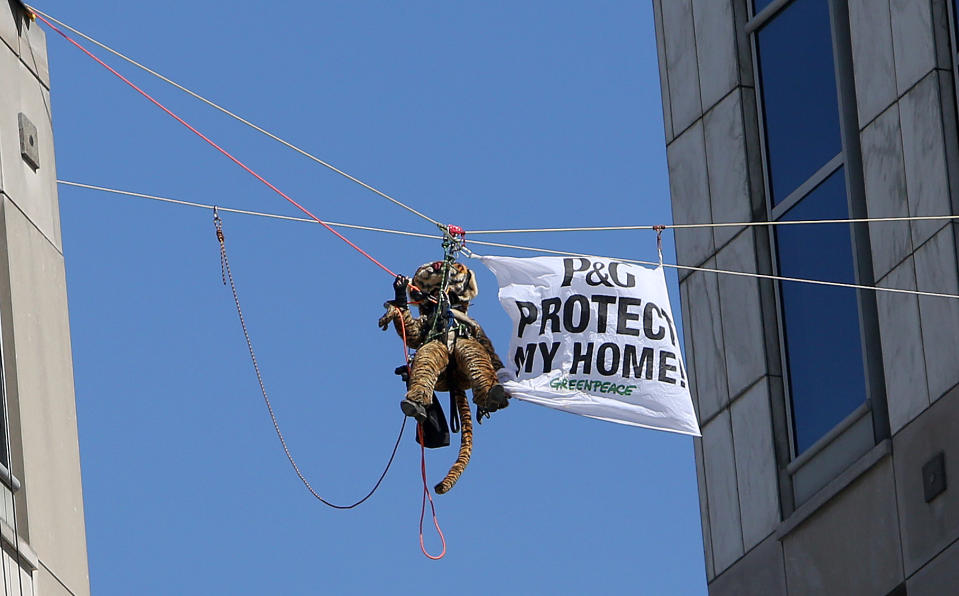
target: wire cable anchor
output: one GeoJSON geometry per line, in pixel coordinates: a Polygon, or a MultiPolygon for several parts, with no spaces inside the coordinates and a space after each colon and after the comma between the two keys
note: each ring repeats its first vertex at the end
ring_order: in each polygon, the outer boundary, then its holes
{"type": "Polygon", "coordinates": [[[657,235],[657,250],[659,263],[659,267],[662,268],[664,263],[663,262],[662,239],[662,233],[668,227],[664,225],[652,225],[652,230],[656,231],[657,235]]]}
{"type": "Polygon", "coordinates": [[[227,267],[225,247],[225,237],[222,228],[222,221],[218,213],[218,207],[214,205],[213,208],[213,219],[216,231],[216,237],[222,249],[220,255],[221,277],[223,285],[227,285],[227,278],[226,271],[227,267]]]}

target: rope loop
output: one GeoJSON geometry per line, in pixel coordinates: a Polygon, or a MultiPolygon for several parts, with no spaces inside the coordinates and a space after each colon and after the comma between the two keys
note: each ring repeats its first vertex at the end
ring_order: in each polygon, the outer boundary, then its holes
{"type": "Polygon", "coordinates": [[[425,449],[423,437],[423,427],[421,422],[417,426],[418,437],[421,449],[421,476],[423,484],[423,495],[421,505],[421,512],[419,522],[419,541],[421,550],[426,557],[432,560],[438,560],[443,558],[447,551],[447,544],[445,538],[438,521],[434,502],[427,483],[425,457],[425,449]],[[430,554],[426,549],[424,541],[423,524],[425,516],[426,505],[427,499],[429,502],[433,523],[441,542],[442,546],[441,552],[437,555],[430,554]]]}
{"type": "MultiPolygon", "coordinates": [[[[403,421],[388,461],[383,471],[369,492],[359,500],[349,505],[338,505],[323,498],[314,488],[298,466],[280,428],[278,420],[268,395],[260,368],[253,347],[252,342],[239,301],[237,288],[228,260],[222,228],[222,221],[214,211],[214,220],[220,251],[222,272],[224,276],[224,284],[228,280],[232,293],[237,313],[263,399],[266,405],[276,434],[287,458],[299,480],[316,500],[333,509],[343,510],[354,509],[369,499],[378,489],[385,478],[393,463],[407,423],[407,417],[403,415],[403,421]]],[[[404,352],[405,350],[405,332],[404,334],[404,352]]]]}

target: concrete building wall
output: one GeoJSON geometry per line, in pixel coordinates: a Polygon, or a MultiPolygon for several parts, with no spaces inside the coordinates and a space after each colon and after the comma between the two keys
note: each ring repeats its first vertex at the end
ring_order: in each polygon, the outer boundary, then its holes
{"type": "Polygon", "coordinates": [[[20,593],[17,565],[22,571],[24,593],[49,594],[89,594],[89,583],[64,262],[61,242],[46,44],[43,29],[26,18],[18,1],[0,1],[0,326],[2,330],[4,375],[14,481],[5,483],[2,521],[5,577],[16,582],[8,593],[20,593]],[[16,519],[12,516],[15,498],[16,519]]]}
{"type": "MultiPolygon", "coordinates": [[[[695,442],[707,576],[711,594],[948,594],[959,590],[959,490],[953,486],[927,503],[923,491],[923,465],[943,452],[947,479],[959,478],[959,361],[954,341],[959,335],[959,300],[888,293],[873,296],[877,342],[864,341],[864,349],[877,358],[880,381],[866,404],[803,455],[792,451],[775,282],[689,271],[679,273],[688,369],[703,436],[695,442]]],[[[947,0],[832,0],[831,7],[843,18],[852,69],[847,81],[856,113],[849,130],[859,131],[844,165],[869,217],[959,214],[959,136],[957,132],[953,14],[947,0]]],[[[761,84],[756,73],[752,32],[758,22],[751,0],[654,0],[671,196],[675,223],[768,221],[762,135],[761,84]]],[[[958,294],[957,224],[940,220],[868,224],[872,275],[879,286],[958,294]]],[[[676,250],[680,264],[775,275],[770,229],[719,227],[676,231],[676,250]]],[[[790,2],[768,2],[770,15],[790,2]]]]}

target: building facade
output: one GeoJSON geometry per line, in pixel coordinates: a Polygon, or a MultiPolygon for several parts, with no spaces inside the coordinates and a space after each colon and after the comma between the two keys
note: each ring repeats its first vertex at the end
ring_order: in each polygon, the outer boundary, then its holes
{"type": "Polygon", "coordinates": [[[0,1],[0,338],[2,342],[0,406],[0,533],[4,595],[84,595],[90,592],[88,570],[64,263],[61,241],[46,44],[43,30],[27,17],[19,1],[0,1]]]}
{"type": "MultiPolygon", "coordinates": [[[[959,591],[959,300],[681,270],[680,281],[688,369],[703,436],[695,442],[706,568],[710,594],[942,595],[959,591]]],[[[959,215],[959,135],[957,131],[957,6],[954,0],[654,0],[671,196],[675,223],[784,222],[774,226],[727,226],[676,231],[678,262],[703,268],[958,295],[957,222],[946,218],[864,223],[790,224],[786,221],[959,215]]]]}

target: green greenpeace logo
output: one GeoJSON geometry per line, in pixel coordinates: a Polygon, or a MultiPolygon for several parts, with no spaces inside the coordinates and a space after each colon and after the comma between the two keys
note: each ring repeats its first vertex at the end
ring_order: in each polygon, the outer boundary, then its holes
{"type": "Polygon", "coordinates": [[[551,380],[549,386],[554,389],[564,389],[596,393],[629,396],[636,387],[635,385],[623,385],[609,382],[581,379],[577,380],[566,377],[551,380]]]}

